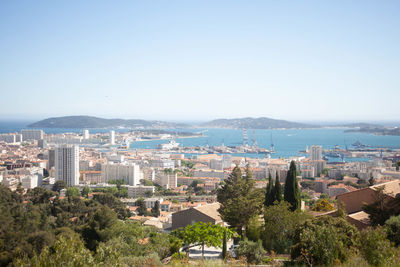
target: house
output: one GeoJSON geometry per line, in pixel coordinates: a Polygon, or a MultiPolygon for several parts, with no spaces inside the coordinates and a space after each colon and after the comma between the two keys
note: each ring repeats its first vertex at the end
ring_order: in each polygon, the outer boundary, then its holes
{"type": "Polygon", "coordinates": [[[395,205],[391,207],[400,211],[400,207],[395,200],[400,194],[400,181],[396,180],[392,181],[376,185],[358,190],[341,194],[336,197],[339,205],[343,205],[345,210],[348,215],[347,220],[353,224],[360,229],[366,228],[369,224],[369,218],[368,214],[363,211],[363,206],[367,204],[371,204],[376,202],[377,193],[380,188],[382,188],[382,193],[384,194],[385,200],[386,205],[395,205]]]}
{"type": "Polygon", "coordinates": [[[172,214],[172,230],[199,222],[209,223],[216,224],[223,224],[223,222],[218,211],[220,204],[218,203],[211,203],[213,204],[208,204],[194,207],[184,210],[176,212],[172,214]]]}

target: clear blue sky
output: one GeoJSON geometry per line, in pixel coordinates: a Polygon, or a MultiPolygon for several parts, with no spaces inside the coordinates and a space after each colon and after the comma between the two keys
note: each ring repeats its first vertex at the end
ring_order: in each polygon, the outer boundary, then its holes
{"type": "Polygon", "coordinates": [[[2,0],[0,4],[0,118],[20,118],[39,119],[51,116],[74,115],[173,120],[203,120],[222,117],[265,116],[273,118],[304,121],[315,120],[400,120],[400,1],[319,1],[233,1],[164,1],[26,1],[2,0]]]}

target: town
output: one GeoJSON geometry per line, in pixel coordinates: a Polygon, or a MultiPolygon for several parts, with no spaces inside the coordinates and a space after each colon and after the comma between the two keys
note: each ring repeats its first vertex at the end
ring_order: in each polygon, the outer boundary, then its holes
{"type": "MultiPolygon", "coordinates": [[[[57,192],[59,200],[74,196],[90,198],[109,193],[121,201],[129,211],[128,220],[139,222],[141,225],[154,227],[161,232],[170,233],[198,222],[229,226],[220,213],[221,203],[218,202],[218,192],[237,168],[244,172],[251,171],[255,190],[260,190],[266,199],[273,183],[284,185],[294,162],[301,200],[299,209],[313,217],[336,215],[342,204],[347,216],[347,221],[361,231],[374,224],[363,206],[375,203],[374,193],[381,192],[387,197],[395,199],[400,192],[400,150],[382,151],[368,161],[345,162],[341,160],[334,162],[325,161],[323,147],[318,145],[311,146],[300,156],[288,158],[272,158],[270,152],[259,158],[240,157],[230,154],[204,153],[204,151],[187,157],[182,152],[186,150],[163,132],[156,134],[152,133],[151,138],[171,140],[166,144],[160,145],[155,149],[129,149],[129,140],[140,140],[138,136],[143,137],[143,132],[129,133],[111,131],[104,133],[91,133],[86,129],[79,133],[46,134],[42,129],[25,129],[18,133],[0,134],[0,180],[3,185],[13,191],[29,192],[38,187],[57,192]]],[[[220,257],[222,250],[211,246],[205,250],[212,257],[220,257]]],[[[192,247],[191,252],[192,257],[196,257],[196,249],[192,247]]],[[[229,252],[234,256],[234,244],[229,252]]]]}

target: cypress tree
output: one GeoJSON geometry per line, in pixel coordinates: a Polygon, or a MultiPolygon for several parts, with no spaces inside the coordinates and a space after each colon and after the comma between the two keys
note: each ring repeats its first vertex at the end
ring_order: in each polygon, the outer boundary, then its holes
{"type": "Polygon", "coordinates": [[[278,171],[276,171],[276,177],[274,190],[275,198],[276,201],[281,202],[283,200],[283,196],[282,187],[280,183],[280,180],[278,171]]]}
{"type": "Polygon", "coordinates": [[[274,204],[275,198],[274,187],[272,178],[271,173],[269,173],[268,186],[267,184],[265,199],[265,206],[270,206],[274,204]]]}
{"type": "Polygon", "coordinates": [[[291,204],[291,210],[293,211],[297,210],[301,208],[301,204],[299,187],[297,177],[297,172],[296,165],[294,161],[291,161],[290,166],[285,183],[284,192],[284,200],[291,204]]]}
{"type": "Polygon", "coordinates": [[[227,256],[227,238],[226,229],[224,229],[223,243],[222,252],[222,258],[225,260],[227,256]]]}

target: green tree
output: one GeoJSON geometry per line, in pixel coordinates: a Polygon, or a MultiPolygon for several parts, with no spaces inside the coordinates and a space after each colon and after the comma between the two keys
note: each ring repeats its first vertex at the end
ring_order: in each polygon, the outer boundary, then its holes
{"type": "Polygon", "coordinates": [[[304,222],[309,216],[302,212],[292,212],[290,209],[290,204],[284,201],[280,202],[275,205],[265,208],[264,215],[264,231],[262,231],[262,239],[264,243],[264,247],[268,250],[272,250],[279,253],[289,253],[290,247],[292,246],[296,228],[304,222]]]}
{"type": "Polygon", "coordinates": [[[385,224],[386,226],[386,230],[388,238],[390,241],[394,242],[395,245],[398,246],[400,245],[400,215],[396,216],[393,216],[388,219],[385,224]]]}
{"type": "Polygon", "coordinates": [[[153,217],[159,217],[160,215],[160,202],[158,201],[156,201],[154,206],[151,210],[151,213],[153,217]]]}
{"type": "Polygon", "coordinates": [[[202,256],[204,257],[204,246],[221,247],[223,243],[224,234],[228,240],[229,239],[234,236],[234,232],[230,228],[225,228],[218,224],[214,225],[210,223],[197,222],[192,225],[188,225],[184,228],[179,229],[174,231],[173,234],[179,238],[182,239],[186,246],[193,246],[202,245],[202,256]]]}
{"type": "Polygon", "coordinates": [[[265,206],[268,206],[266,207],[273,205],[275,200],[275,189],[274,187],[272,178],[271,173],[269,173],[268,180],[268,184],[266,189],[265,200],[265,206]]]}
{"type": "Polygon", "coordinates": [[[399,266],[399,252],[395,250],[391,243],[387,238],[385,229],[381,227],[377,227],[376,229],[368,228],[362,231],[360,236],[359,249],[362,255],[367,261],[367,262],[373,266],[399,266]],[[396,255],[398,257],[393,257],[396,255]]]}
{"type": "Polygon", "coordinates": [[[312,208],[313,211],[322,211],[326,212],[330,211],[335,210],[335,207],[330,203],[328,199],[319,199],[314,205],[312,208]]]}
{"type": "Polygon", "coordinates": [[[351,255],[351,251],[355,250],[357,243],[359,232],[354,226],[349,224],[346,219],[337,217],[324,216],[314,219],[305,221],[301,226],[297,228],[294,238],[294,245],[291,250],[291,257],[299,262],[310,266],[314,265],[319,266],[329,266],[336,262],[344,263],[351,255]]]}
{"type": "Polygon", "coordinates": [[[66,196],[69,197],[77,196],[78,197],[80,196],[80,192],[78,188],[74,187],[68,187],[66,191],[66,196]]]}
{"type": "Polygon", "coordinates": [[[46,266],[50,267],[67,266],[77,267],[94,265],[94,260],[89,250],[85,248],[84,244],[77,235],[67,236],[63,235],[58,238],[54,246],[44,248],[40,255],[36,255],[31,259],[26,258],[24,259],[18,259],[14,262],[13,266],[46,266]]]}
{"type": "Polygon", "coordinates": [[[274,189],[275,201],[281,202],[283,200],[283,196],[282,187],[280,183],[280,180],[278,171],[276,171],[275,187],[274,189]]]}
{"type": "Polygon", "coordinates": [[[149,215],[148,214],[144,199],[143,198],[139,198],[138,200],[137,198],[135,205],[138,206],[137,213],[138,211],[138,215],[143,216],[149,215]]]}
{"type": "Polygon", "coordinates": [[[88,198],[89,194],[91,191],[89,187],[87,186],[85,186],[82,190],[81,195],[84,197],[88,198]]]}
{"type": "Polygon", "coordinates": [[[64,180],[59,180],[55,182],[52,189],[54,190],[52,191],[59,192],[61,191],[59,190],[66,188],[67,185],[66,184],[64,180]]]}
{"type": "Polygon", "coordinates": [[[370,179],[368,181],[369,186],[373,186],[375,183],[375,179],[374,179],[372,174],[371,173],[370,179]]]}
{"type": "Polygon", "coordinates": [[[225,259],[226,259],[227,255],[227,236],[226,229],[225,229],[223,237],[222,252],[222,258],[225,259]]]}
{"type": "Polygon", "coordinates": [[[370,224],[373,226],[382,225],[392,216],[397,215],[396,208],[397,204],[397,200],[393,200],[385,196],[384,190],[384,186],[379,186],[381,187],[376,188],[374,194],[375,201],[373,203],[362,206],[364,211],[369,214],[370,224]]]}
{"type": "Polygon", "coordinates": [[[222,186],[217,192],[217,200],[221,205],[219,211],[224,221],[228,222],[230,226],[235,228],[239,234],[243,239],[243,228],[247,228],[250,219],[261,212],[264,201],[262,191],[255,190],[254,185],[254,180],[248,166],[246,169],[244,177],[240,169],[237,165],[231,173],[222,186]]]}
{"type": "Polygon", "coordinates": [[[291,209],[292,211],[299,210],[301,207],[301,201],[299,187],[297,177],[297,170],[296,165],[294,161],[291,161],[290,166],[285,183],[284,192],[284,200],[291,204],[291,209]]]}

